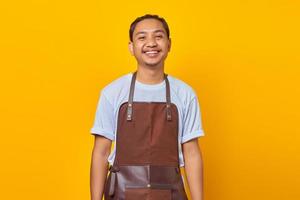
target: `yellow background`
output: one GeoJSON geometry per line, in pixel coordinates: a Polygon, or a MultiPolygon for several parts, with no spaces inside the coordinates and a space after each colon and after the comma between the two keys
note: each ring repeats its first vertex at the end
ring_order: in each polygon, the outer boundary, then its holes
{"type": "Polygon", "coordinates": [[[300,5],[297,0],[207,1],[74,1],[42,0],[20,1],[16,0],[0,2],[0,92],[1,96],[0,185],[0,199],[7,200],[25,199],[30,200],[80,200],[89,199],[89,171],[93,137],[89,132],[93,122],[96,106],[101,88],[116,78],[135,69],[136,63],[127,50],[129,24],[138,16],[148,13],[158,14],[165,17],[170,26],[173,45],[166,63],[166,72],[185,81],[195,89],[200,101],[205,137],[199,139],[204,161],[204,190],[206,200],[300,200],[300,142],[300,111],[299,107],[300,43],[299,39],[300,5]]]}

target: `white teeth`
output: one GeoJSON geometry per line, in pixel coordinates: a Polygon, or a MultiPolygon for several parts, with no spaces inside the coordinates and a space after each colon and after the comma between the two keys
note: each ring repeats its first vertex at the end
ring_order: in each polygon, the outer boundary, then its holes
{"type": "Polygon", "coordinates": [[[151,54],[158,53],[158,51],[149,51],[144,53],[148,54],[151,54]]]}

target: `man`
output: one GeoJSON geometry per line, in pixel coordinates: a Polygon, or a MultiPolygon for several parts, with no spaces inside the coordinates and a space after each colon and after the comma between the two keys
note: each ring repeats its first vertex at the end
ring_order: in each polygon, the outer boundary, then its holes
{"type": "Polygon", "coordinates": [[[95,137],[91,167],[91,200],[100,200],[104,194],[105,199],[154,200],[183,200],[187,198],[180,169],[184,165],[192,200],[203,200],[203,176],[202,160],[197,138],[204,135],[201,123],[201,116],[200,109],[196,94],[192,88],[181,80],[164,73],[164,62],[171,47],[169,28],[165,20],[156,15],[145,15],[138,18],[131,24],[129,32],[130,39],[129,46],[130,53],[137,59],[137,72],[129,73],[115,80],[104,88],[101,92],[94,123],[91,132],[95,137]],[[112,141],[115,141],[114,150],[110,152],[112,141]],[[107,178],[108,168],[110,172],[107,178]]]}

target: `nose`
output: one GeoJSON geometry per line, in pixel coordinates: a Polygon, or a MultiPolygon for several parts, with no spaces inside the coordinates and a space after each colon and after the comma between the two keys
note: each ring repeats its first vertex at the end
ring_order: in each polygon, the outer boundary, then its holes
{"type": "Polygon", "coordinates": [[[151,37],[147,40],[147,42],[146,46],[149,47],[157,46],[157,44],[155,38],[151,37]]]}

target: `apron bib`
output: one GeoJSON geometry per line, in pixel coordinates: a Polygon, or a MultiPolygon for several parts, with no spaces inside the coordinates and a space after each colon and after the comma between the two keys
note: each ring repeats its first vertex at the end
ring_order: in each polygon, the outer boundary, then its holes
{"type": "Polygon", "coordinates": [[[166,102],[145,102],[133,101],[134,90],[136,78],[136,72],[134,72],[132,78],[130,87],[129,100],[120,106],[119,110],[117,126],[116,153],[114,163],[109,169],[110,172],[105,182],[104,193],[105,200],[187,200],[187,196],[184,187],[179,166],[178,147],[178,111],[176,105],[171,103],[169,82],[166,74],[164,74],[164,79],[166,83],[166,102]]]}

